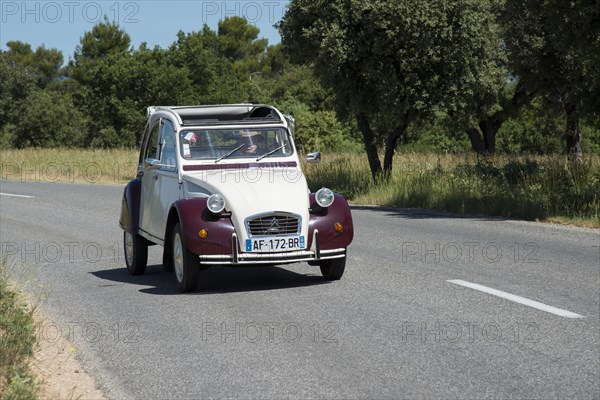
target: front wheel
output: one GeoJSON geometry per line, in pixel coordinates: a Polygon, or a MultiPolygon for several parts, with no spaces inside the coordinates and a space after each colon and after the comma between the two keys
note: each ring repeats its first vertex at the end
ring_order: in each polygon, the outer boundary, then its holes
{"type": "Polygon", "coordinates": [[[163,250],[162,265],[163,271],[168,272],[172,272],[174,268],[173,262],[172,247],[167,243],[166,242],[163,250]]]}
{"type": "Polygon", "coordinates": [[[175,225],[172,237],[172,257],[178,289],[182,292],[189,292],[196,289],[199,272],[199,261],[198,256],[189,251],[183,242],[182,234],[179,222],[175,225]]]}
{"type": "Polygon", "coordinates": [[[320,268],[323,278],[327,280],[339,280],[342,276],[344,272],[345,268],[346,261],[346,257],[342,257],[344,258],[340,258],[328,260],[324,260],[320,262],[320,268]]]}
{"type": "Polygon", "coordinates": [[[145,271],[147,264],[148,244],[144,238],[137,234],[132,234],[124,231],[124,254],[128,272],[132,275],[142,275],[145,271]]]}

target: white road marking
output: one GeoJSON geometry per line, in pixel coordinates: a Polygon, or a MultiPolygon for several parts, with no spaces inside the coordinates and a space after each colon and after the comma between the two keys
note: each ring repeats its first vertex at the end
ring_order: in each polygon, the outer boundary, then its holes
{"type": "Polygon", "coordinates": [[[557,315],[568,318],[584,318],[584,316],[562,309],[558,308],[542,303],[516,295],[495,289],[478,284],[462,280],[446,280],[448,282],[459,285],[490,294],[528,306],[557,315]]]}
{"type": "Polygon", "coordinates": [[[0,192],[0,195],[5,196],[13,197],[26,198],[35,198],[34,196],[24,195],[12,194],[8,193],[4,193],[0,192]]]}

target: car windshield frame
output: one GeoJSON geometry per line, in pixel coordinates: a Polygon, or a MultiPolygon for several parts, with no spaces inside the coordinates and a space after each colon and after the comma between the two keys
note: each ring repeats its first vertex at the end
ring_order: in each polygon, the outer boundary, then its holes
{"type": "Polygon", "coordinates": [[[179,144],[178,149],[180,155],[184,161],[211,161],[216,162],[233,159],[254,160],[281,157],[289,157],[295,154],[294,144],[288,129],[282,126],[270,127],[184,127],[179,130],[177,135],[179,144]]]}

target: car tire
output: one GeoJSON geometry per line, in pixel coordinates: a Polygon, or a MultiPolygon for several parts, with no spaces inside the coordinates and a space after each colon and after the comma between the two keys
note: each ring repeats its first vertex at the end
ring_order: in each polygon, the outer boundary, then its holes
{"type": "Polygon", "coordinates": [[[188,250],[183,241],[183,237],[179,223],[177,223],[174,228],[172,238],[172,260],[178,289],[182,292],[188,292],[193,291],[196,289],[200,267],[198,256],[188,250]]]}
{"type": "Polygon", "coordinates": [[[128,232],[124,232],[123,243],[124,241],[124,254],[128,272],[132,275],[143,275],[146,269],[148,256],[148,244],[146,240],[138,234],[132,234],[128,232]]]}
{"type": "Polygon", "coordinates": [[[164,272],[172,272],[174,269],[173,256],[171,246],[170,247],[168,243],[166,243],[163,250],[162,264],[162,268],[164,272]]]}
{"type": "Polygon", "coordinates": [[[323,278],[331,281],[340,279],[344,273],[346,261],[346,257],[341,258],[321,261],[320,268],[323,278]]]}

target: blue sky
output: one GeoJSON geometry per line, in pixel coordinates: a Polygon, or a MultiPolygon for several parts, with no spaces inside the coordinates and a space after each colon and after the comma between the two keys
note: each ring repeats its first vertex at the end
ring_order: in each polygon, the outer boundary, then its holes
{"type": "Polygon", "coordinates": [[[204,23],[216,31],[218,21],[228,16],[236,15],[245,17],[254,25],[260,28],[259,36],[267,38],[270,44],[280,43],[280,37],[273,25],[281,19],[289,0],[229,1],[218,0],[212,1],[174,1],[160,0],[126,1],[106,0],[86,1],[68,0],[46,1],[0,0],[0,49],[7,50],[6,43],[13,40],[19,40],[31,44],[34,50],[40,45],[61,50],[66,63],[72,56],[81,36],[106,15],[112,21],[116,21],[130,36],[135,47],[146,41],[150,47],[157,45],[167,48],[176,38],[176,33],[180,30],[187,32],[200,30],[204,23]]]}

